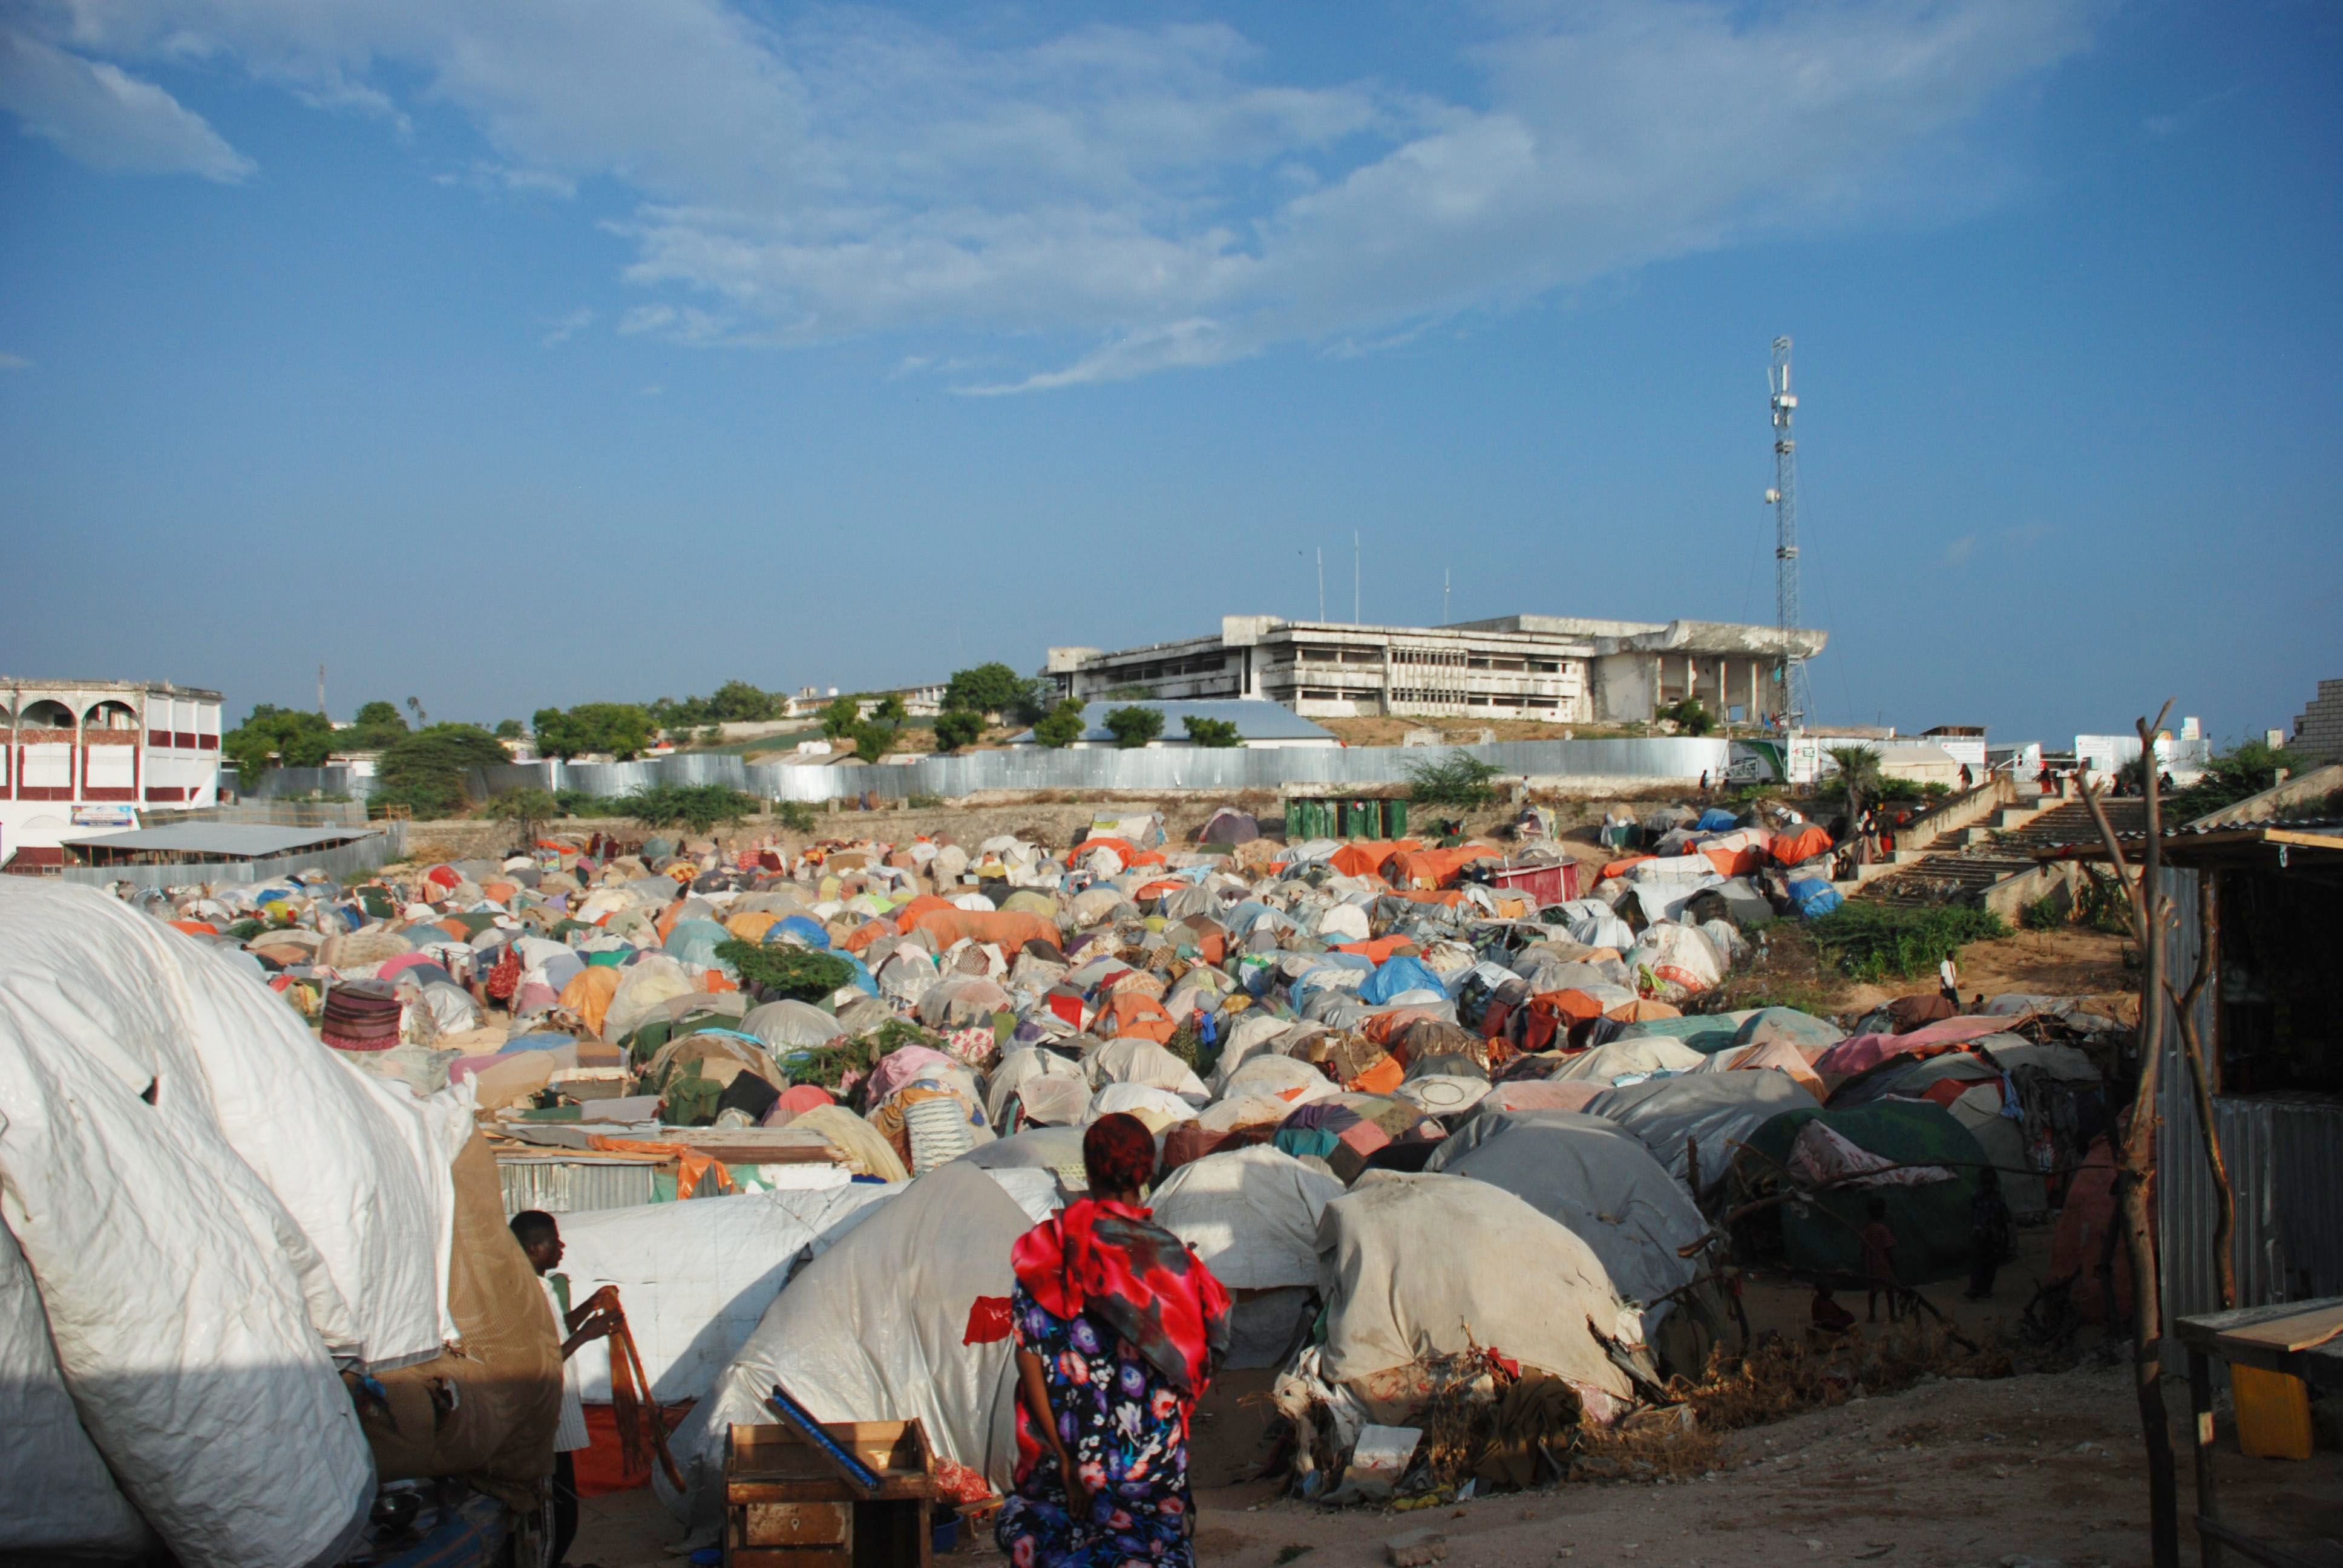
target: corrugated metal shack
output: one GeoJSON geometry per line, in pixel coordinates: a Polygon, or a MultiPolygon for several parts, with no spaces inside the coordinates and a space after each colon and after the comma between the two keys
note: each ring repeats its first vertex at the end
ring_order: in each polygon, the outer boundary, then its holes
{"type": "MultiPolygon", "coordinates": [[[[2177,915],[2165,938],[2166,973],[2177,990],[2185,990],[2199,960],[2201,899],[2212,897],[2216,979],[2200,996],[2194,1012],[2214,1089],[2215,1121],[2234,1195],[2233,1254],[2240,1308],[2343,1293],[2343,990],[2338,987],[2337,954],[2343,954],[2343,822],[2319,821],[2187,829],[2166,839],[2162,883],[2177,915]]],[[[2163,1294],[2166,1318],[2220,1310],[2213,1241],[2217,1207],[2180,1033],[2167,1004],[2159,1095],[2158,1199],[2163,1294]]]]}

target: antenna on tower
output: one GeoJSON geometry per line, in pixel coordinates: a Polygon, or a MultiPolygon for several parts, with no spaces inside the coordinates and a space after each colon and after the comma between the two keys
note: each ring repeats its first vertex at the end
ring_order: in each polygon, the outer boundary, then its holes
{"type": "Polygon", "coordinates": [[[1775,507],[1777,519],[1777,630],[1780,640],[1778,727],[1786,731],[1802,724],[1811,709],[1811,692],[1804,659],[1795,653],[1792,638],[1800,618],[1798,548],[1796,532],[1796,470],[1793,420],[1798,401],[1791,387],[1791,338],[1785,336],[1774,339],[1769,374],[1769,404],[1775,433],[1775,487],[1766,492],[1766,501],[1775,507]]]}

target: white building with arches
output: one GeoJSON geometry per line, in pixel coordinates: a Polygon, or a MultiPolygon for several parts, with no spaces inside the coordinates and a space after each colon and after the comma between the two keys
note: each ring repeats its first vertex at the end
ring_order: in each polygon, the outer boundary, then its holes
{"type": "Polygon", "coordinates": [[[61,840],[114,828],[136,828],[142,810],[204,808],[218,804],[222,711],[219,693],[159,682],[42,680],[0,678],[0,867],[15,871],[37,871],[63,863],[61,840]]]}

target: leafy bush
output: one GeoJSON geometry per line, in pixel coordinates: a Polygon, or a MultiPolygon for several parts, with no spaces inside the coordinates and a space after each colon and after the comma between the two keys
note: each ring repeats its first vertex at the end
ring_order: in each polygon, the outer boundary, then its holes
{"type": "Polygon", "coordinates": [[[1051,712],[1033,725],[1033,734],[1037,744],[1046,749],[1067,749],[1081,738],[1087,727],[1082,716],[1083,703],[1071,699],[1061,701],[1051,712]]]}
{"type": "Polygon", "coordinates": [[[1845,974],[1859,980],[1875,980],[1891,976],[1907,978],[1927,974],[1969,942],[2001,938],[2010,933],[1998,917],[1982,910],[1959,905],[1906,908],[1865,901],[1851,901],[1811,922],[1808,930],[1818,949],[1845,974]]]}
{"type": "Polygon", "coordinates": [[[776,801],[772,808],[772,814],[785,830],[800,834],[810,834],[816,831],[819,824],[818,815],[809,803],[797,800],[776,801]]]}
{"type": "Polygon", "coordinates": [[[788,999],[818,1003],[853,981],[853,967],[831,954],[785,943],[769,945],[735,939],[718,944],[714,955],[735,968],[744,989],[751,988],[767,1000],[788,999]]]}
{"type": "Polygon", "coordinates": [[[650,745],[657,725],[649,709],[635,704],[588,703],[565,710],[548,708],[536,711],[531,723],[541,751],[566,760],[584,753],[605,752],[620,760],[632,759],[650,745]]]}
{"type": "Polygon", "coordinates": [[[908,809],[927,810],[940,809],[944,803],[943,797],[924,793],[914,793],[908,796],[906,803],[908,809]]]}
{"type": "Polygon", "coordinates": [[[2129,900],[2114,879],[2086,865],[2084,879],[2076,886],[2076,920],[2088,928],[2105,933],[2127,936],[2131,933],[2129,900]]]}
{"type": "Polygon", "coordinates": [[[950,709],[940,714],[935,721],[934,729],[940,749],[946,751],[956,751],[978,739],[983,732],[985,722],[981,713],[967,709],[950,709]]]}
{"type": "Polygon", "coordinates": [[[1491,784],[1501,769],[1460,749],[1447,752],[1444,756],[1410,762],[1405,768],[1412,803],[1470,809],[1493,804],[1497,795],[1491,784]]]}
{"type": "Polygon", "coordinates": [[[1242,746],[1242,734],[1235,722],[1191,715],[1183,719],[1183,728],[1191,743],[1202,748],[1226,749],[1242,746]]]}
{"type": "Polygon", "coordinates": [[[2280,749],[2272,749],[2260,739],[2245,741],[2212,758],[2198,782],[2167,798],[2162,814],[2168,824],[2182,825],[2275,786],[2280,768],[2296,777],[2318,765],[2280,749]]]}
{"type": "Polygon", "coordinates": [[[659,783],[616,801],[618,810],[649,828],[678,827],[703,834],[719,823],[733,821],[758,811],[760,803],[754,798],[727,786],[712,784],[688,786],[659,783]]]}
{"type": "Polygon", "coordinates": [[[506,719],[497,723],[492,732],[497,739],[507,741],[518,740],[526,738],[528,731],[518,719],[506,719]]]}
{"type": "Polygon", "coordinates": [[[495,819],[531,824],[558,814],[559,807],[554,795],[541,789],[523,787],[501,791],[488,801],[488,814],[495,819]]]}
{"type": "Polygon", "coordinates": [[[503,747],[488,731],[473,725],[448,722],[414,731],[384,750],[377,767],[375,804],[405,806],[418,817],[448,817],[461,811],[470,803],[466,781],[471,770],[507,764],[509,759],[503,747]]]}
{"type": "Polygon", "coordinates": [[[584,789],[571,787],[564,787],[552,792],[558,814],[584,818],[600,817],[619,814],[616,801],[584,789]]]}
{"type": "Polygon", "coordinates": [[[2063,928],[2066,922],[2066,912],[2054,894],[2046,894],[2025,905],[2020,916],[2021,928],[2030,930],[2049,930],[2063,928]]]}
{"type": "Polygon", "coordinates": [[[1161,709],[1144,707],[1130,706],[1109,710],[1102,721],[1120,749],[1134,749],[1143,747],[1160,737],[1163,729],[1164,716],[1161,709]]]}
{"type": "Polygon", "coordinates": [[[1697,697],[1688,697],[1656,709],[1656,718],[1675,721],[1682,733],[1697,737],[1709,733],[1715,727],[1715,719],[1697,697]]]}

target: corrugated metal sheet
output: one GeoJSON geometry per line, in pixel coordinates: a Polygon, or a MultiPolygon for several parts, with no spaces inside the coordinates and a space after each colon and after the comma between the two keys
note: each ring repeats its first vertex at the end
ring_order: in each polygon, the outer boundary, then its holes
{"type": "Polygon", "coordinates": [[[653,1201],[654,1162],[531,1157],[498,1161],[507,1216],[531,1209],[555,1214],[641,1206],[653,1201]]]}
{"type": "MultiPolygon", "coordinates": [[[[2240,1308],[2343,1293],[2343,1106],[2307,1096],[2215,1096],[2215,1125],[2230,1178],[2234,1201],[2233,1256],[2240,1308]]],[[[2164,1060],[2159,1085],[2158,1216],[2164,1308],[2167,1319],[2220,1310],[2213,1238],[2217,1211],[2210,1170],[2198,1129],[2183,1045],[2167,1002],[2164,1060]]],[[[2195,871],[2166,869],[2162,883],[2177,916],[2166,939],[2167,976],[2182,990],[2197,966],[2198,877],[2195,871]]],[[[2208,985],[2196,1010],[2200,1040],[2213,1041],[2214,987],[2208,985]]]]}
{"type": "Polygon", "coordinates": [[[406,823],[387,821],[365,839],[328,849],[242,861],[203,861],[157,865],[68,868],[55,874],[63,880],[101,887],[123,881],[143,889],[199,885],[249,885],[314,869],[343,882],[399,858],[405,853],[406,823]]]}
{"type": "MultiPolygon", "coordinates": [[[[764,799],[812,801],[851,798],[867,790],[888,799],[920,794],[955,798],[983,790],[1282,789],[1295,785],[1352,786],[1404,784],[1410,768],[1440,756],[1445,748],[1272,748],[1221,749],[1180,748],[1156,750],[1016,749],[875,766],[809,767],[745,763],[737,754],[698,753],[627,763],[546,762],[486,769],[482,782],[488,793],[518,787],[575,788],[605,797],[623,796],[657,784],[727,784],[764,799]]],[[[1722,779],[1729,762],[1730,743],[1719,738],[1658,738],[1513,742],[1458,749],[1513,776],[1691,779],[1704,773],[1722,779]]]]}

